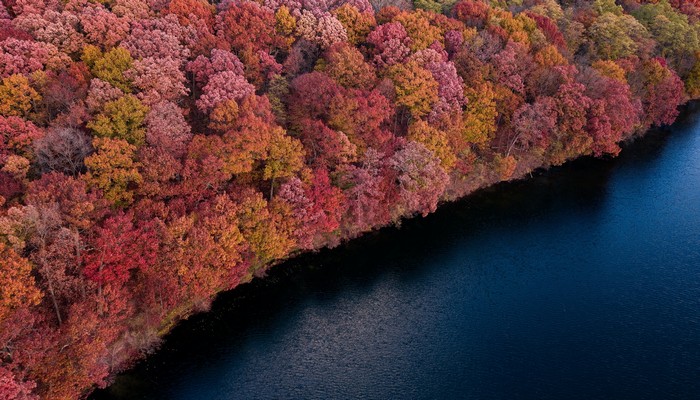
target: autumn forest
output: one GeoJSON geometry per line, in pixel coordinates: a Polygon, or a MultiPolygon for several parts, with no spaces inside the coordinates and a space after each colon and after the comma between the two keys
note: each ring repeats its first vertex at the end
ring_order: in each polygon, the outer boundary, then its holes
{"type": "Polygon", "coordinates": [[[582,155],[617,156],[621,143],[676,120],[679,105],[700,95],[700,3],[696,0],[646,1],[460,0],[226,0],[213,4],[205,0],[2,0],[0,7],[0,399],[78,399],[109,383],[112,376],[155,349],[163,335],[182,319],[208,308],[215,295],[259,276],[277,262],[298,253],[334,246],[361,233],[434,211],[440,202],[453,200],[496,182],[520,178],[537,169],[558,165],[582,155]]]}

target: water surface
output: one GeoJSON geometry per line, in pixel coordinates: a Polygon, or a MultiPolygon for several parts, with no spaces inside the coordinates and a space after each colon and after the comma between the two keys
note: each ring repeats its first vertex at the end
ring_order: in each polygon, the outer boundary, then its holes
{"type": "Polygon", "coordinates": [[[385,229],[330,251],[302,257],[275,268],[268,277],[220,296],[209,313],[198,315],[181,324],[167,337],[161,349],[130,372],[122,374],[109,389],[94,394],[93,399],[155,399],[637,399],[700,398],[700,110],[697,105],[675,125],[627,146],[619,158],[606,160],[582,159],[524,181],[498,185],[457,203],[446,205],[429,217],[405,222],[401,228],[385,229]]]}

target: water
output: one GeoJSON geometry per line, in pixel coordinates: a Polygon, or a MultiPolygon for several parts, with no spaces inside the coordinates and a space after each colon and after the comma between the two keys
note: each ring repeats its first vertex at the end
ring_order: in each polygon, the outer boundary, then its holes
{"type": "Polygon", "coordinates": [[[653,133],[626,148],[618,159],[609,160],[582,159],[525,181],[499,185],[454,204],[444,206],[437,214],[369,235],[337,249],[303,257],[275,268],[269,277],[220,296],[211,311],[184,322],[168,336],[159,352],[118,378],[111,388],[94,394],[94,399],[625,399],[700,398],[700,112],[696,106],[671,128],[653,133]]]}

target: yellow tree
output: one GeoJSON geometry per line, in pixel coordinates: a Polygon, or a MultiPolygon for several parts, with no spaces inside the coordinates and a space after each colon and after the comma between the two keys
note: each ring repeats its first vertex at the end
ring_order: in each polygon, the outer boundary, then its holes
{"type": "Polygon", "coordinates": [[[462,136],[468,143],[481,144],[485,143],[492,138],[496,128],[496,120],[498,113],[496,107],[496,94],[489,83],[484,83],[474,88],[469,88],[465,89],[465,95],[468,100],[465,112],[463,114],[463,125],[462,136]]]}
{"type": "Polygon", "coordinates": [[[135,160],[136,147],[121,139],[97,138],[92,141],[97,152],[84,160],[88,172],[82,177],[90,187],[101,190],[105,198],[117,206],[129,205],[133,200],[133,186],[140,184],[143,180],[138,170],[139,165],[135,160]]]}
{"type": "Polygon", "coordinates": [[[129,51],[122,47],[116,47],[106,53],[102,53],[96,46],[89,45],[83,50],[82,59],[89,68],[93,76],[109,83],[125,92],[130,92],[131,88],[129,80],[124,76],[124,72],[132,68],[133,63],[133,59],[129,51]]]}
{"type": "Polygon", "coordinates": [[[417,120],[409,126],[408,133],[408,139],[422,143],[426,148],[434,153],[441,160],[441,164],[447,172],[453,167],[456,161],[456,157],[453,150],[449,144],[449,140],[446,133],[422,120],[417,120]]]}
{"type": "Polygon", "coordinates": [[[254,255],[255,259],[253,269],[257,269],[269,262],[286,256],[295,244],[291,236],[291,220],[278,213],[273,212],[260,192],[248,190],[239,195],[237,199],[238,209],[238,218],[240,230],[254,255]]]}
{"type": "Polygon", "coordinates": [[[267,158],[263,172],[263,179],[271,180],[270,194],[270,198],[273,198],[275,179],[280,178],[291,177],[304,167],[304,148],[300,141],[285,134],[281,128],[273,129],[271,140],[269,145],[267,158]]]}
{"type": "Polygon", "coordinates": [[[94,131],[96,136],[117,139],[122,139],[138,147],[142,146],[145,142],[145,131],[143,124],[149,110],[140,100],[131,94],[120,97],[119,99],[106,103],[103,112],[97,116],[95,120],[89,123],[88,127],[94,131]]]}
{"type": "Polygon", "coordinates": [[[389,68],[388,73],[394,84],[397,97],[397,104],[404,106],[408,109],[414,118],[419,118],[430,112],[432,104],[438,100],[438,84],[429,71],[423,68],[414,61],[403,64],[397,64],[389,68]]]}
{"type": "Polygon", "coordinates": [[[0,280],[0,323],[14,310],[18,308],[32,306],[38,304],[41,299],[42,295],[35,285],[34,277],[31,275],[32,267],[28,260],[20,256],[11,248],[0,242],[0,280]]]}
{"type": "Polygon", "coordinates": [[[16,74],[3,78],[0,84],[0,115],[7,116],[13,116],[26,117],[34,104],[41,100],[41,96],[31,87],[27,78],[22,75],[16,74]]]}
{"type": "Polygon", "coordinates": [[[370,32],[376,24],[374,15],[368,12],[362,13],[355,7],[348,3],[346,3],[332,12],[345,28],[347,32],[348,39],[348,43],[355,45],[364,41],[370,32]]]}

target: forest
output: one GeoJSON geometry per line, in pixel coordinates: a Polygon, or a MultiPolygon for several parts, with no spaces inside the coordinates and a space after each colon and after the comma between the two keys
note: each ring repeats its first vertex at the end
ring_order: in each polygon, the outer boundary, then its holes
{"type": "Polygon", "coordinates": [[[2,0],[0,7],[0,399],[78,399],[109,383],[111,377],[156,349],[162,337],[182,319],[207,309],[217,293],[262,276],[273,264],[300,252],[335,246],[362,233],[434,211],[440,202],[453,200],[496,182],[520,178],[537,169],[558,165],[580,156],[612,157],[619,153],[621,143],[676,120],[679,105],[700,95],[700,1],[570,0],[491,0],[226,0],[213,4],[205,0],[2,0]]]}

